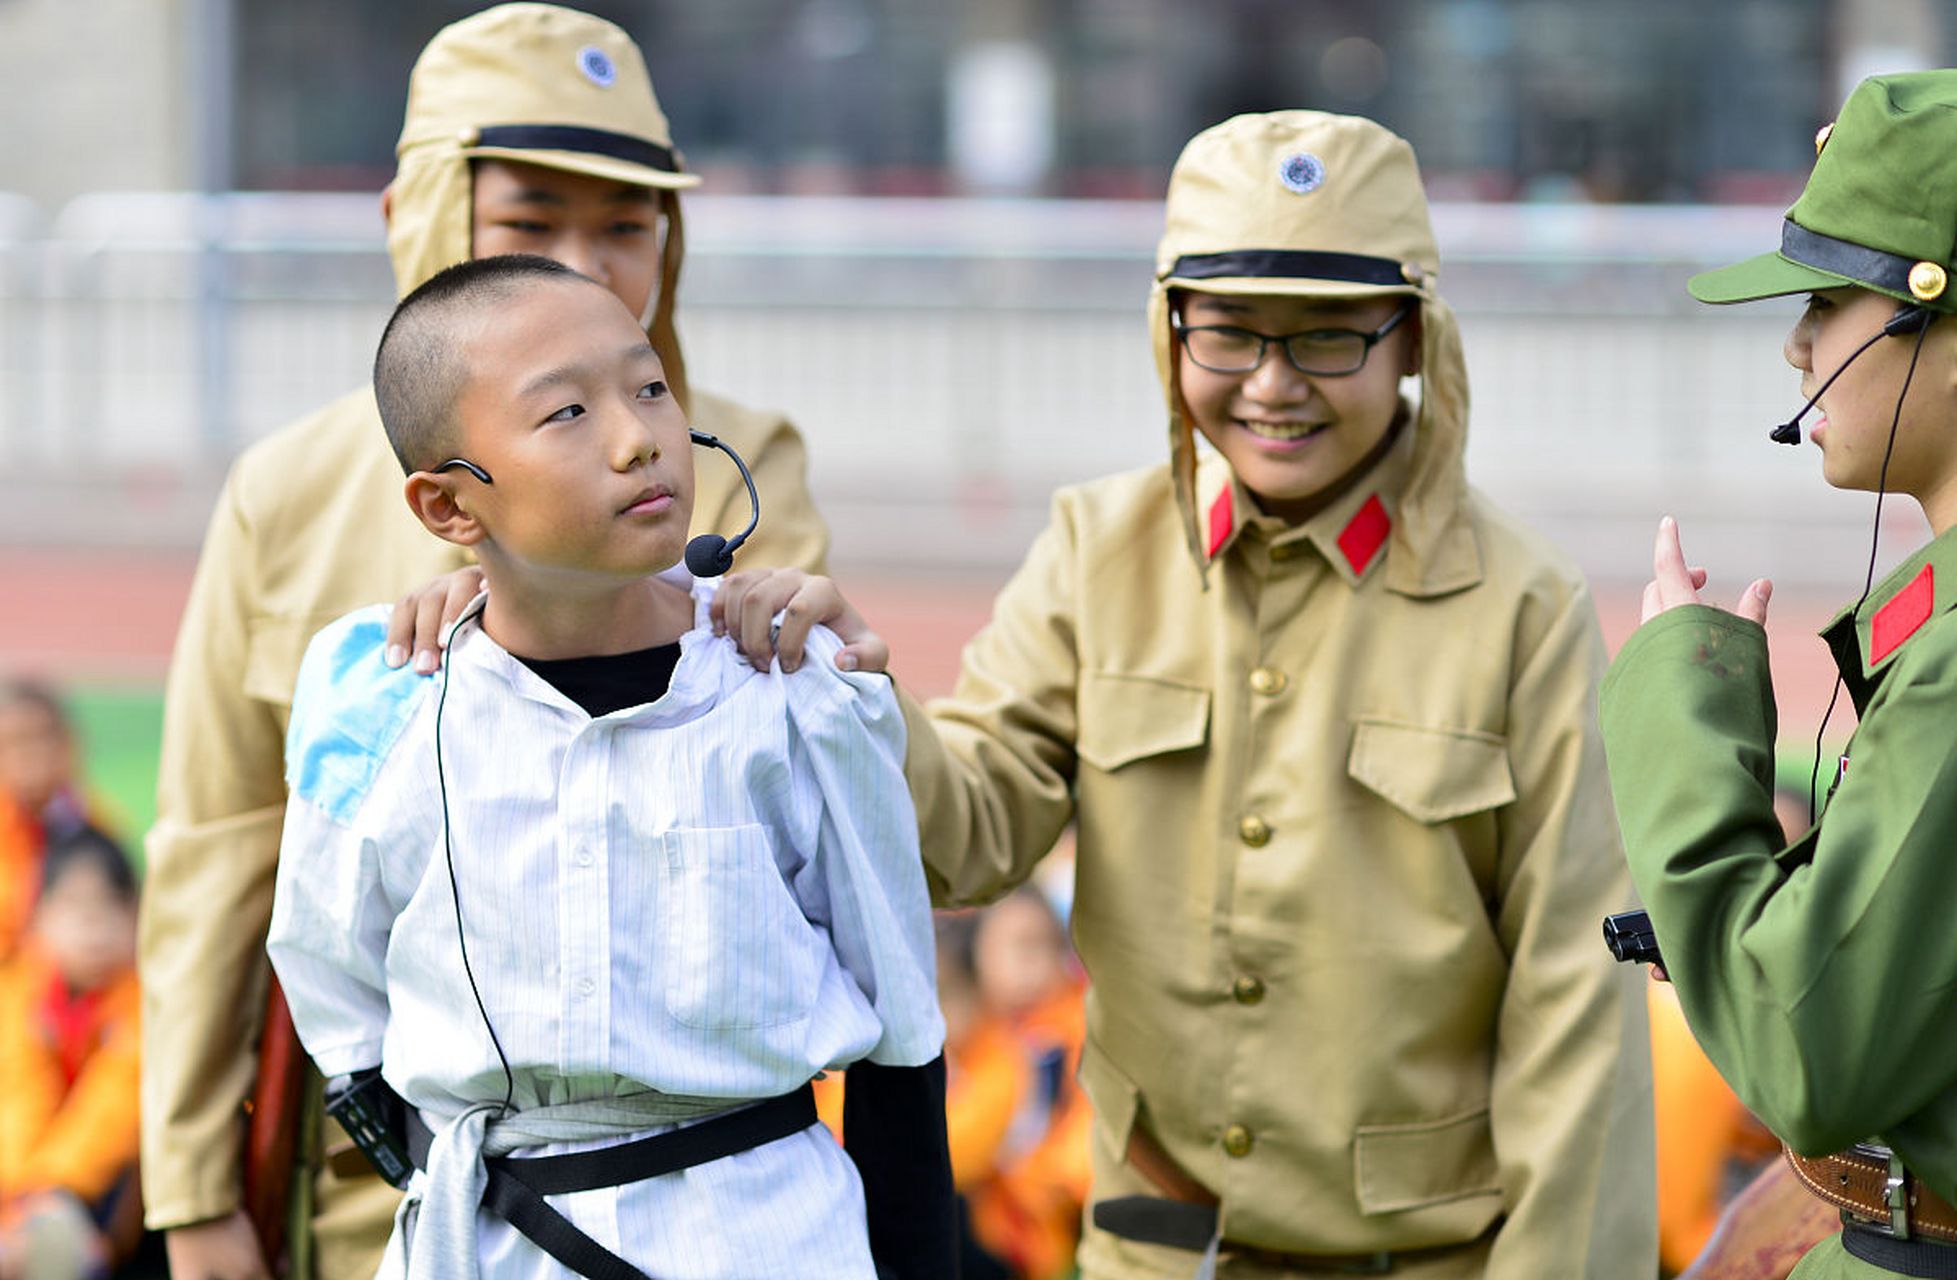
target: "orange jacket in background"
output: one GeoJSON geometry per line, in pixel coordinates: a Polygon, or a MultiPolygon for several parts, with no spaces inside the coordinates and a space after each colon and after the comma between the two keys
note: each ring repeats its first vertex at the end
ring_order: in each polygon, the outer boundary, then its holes
{"type": "Polygon", "coordinates": [[[71,999],[48,961],[30,946],[0,976],[0,1141],[0,1202],[34,1190],[66,1189],[86,1201],[96,1202],[136,1163],[138,1147],[139,1047],[140,992],[133,967],[97,992],[71,999]]]}
{"type": "Polygon", "coordinates": [[[947,1125],[955,1184],[970,1204],[972,1232],[980,1244],[1028,1280],[1044,1280],[1067,1275],[1072,1267],[1090,1174],[1090,1109],[1075,1080],[1084,1033],[1084,985],[1075,982],[1017,1021],[986,1013],[956,1045],[948,1045],[947,1125]],[[1058,1085],[1049,1107],[1041,1095],[1058,1085]]]}
{"type": "Polygon", "coordinates": [[[1778,1154],[1779,1144],[1747,1110],[1707,1058],[1687,1026],[1674,989],[1667,983],[1651,982],[1648,992],[1654,1071],[1660,1258],[1668,1272],[1682,1272],[1700,1254],[1716,1227],[1725,1204],[1729,1166],[1734,1162],[1757,1163],[1778,1154]]]}
{"type": "Polygon", "coordinates": [[[8,794],[0,793],[0,961],[5,961],[14,953],[24,932],[38,893],[44,839],[39,824],[8,794]]]}

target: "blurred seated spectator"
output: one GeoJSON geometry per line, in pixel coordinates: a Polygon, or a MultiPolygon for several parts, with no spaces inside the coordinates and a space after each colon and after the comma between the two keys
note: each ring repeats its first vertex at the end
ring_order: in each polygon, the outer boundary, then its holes
{"type": "Polygon", "coordinates": [[[79,793],[73,732],[63,706],[51,691],[31,681],[0,683],[0,961],[13,953],[28,922],[40,876],[41,853],[48,839],[74,833],[88,819],[79,793]]]}
{"type": "MultiPolygon", "coordinates": [[[[965,1233],[961,1272],[963,1280],[1053,1280],[1071,1275],[1090,1174],[1088,1102],[1075,1080],[1084,1033],[1085,982],[1058,915],[1043,891],[1024,886],[987,909],[939,913],[936,919],[939,999],[946,1023],[947,1133],[965,1233]]],[[[815,1084],[820,1116],[840,1136],[844,1079],[833,1072],[815,1084]]]]}
{"type": "Polygon", "coordinates": [[[29,927],[15,962],[0,974],[0,1205],[0,1280],[71,1280],[104,1274],[133,1251],[141,1236],[141,1209],[136,1177],[138,1141],[139,995],[134,967],[138,883],[124,852],[102,832],[87,826],[49,840],[29,927]]]}
{"type": "MultiPolygon", "coordinates": [[[[970,1243],[1003,1267],[994,1274],[1037,1280],[1070,1274],[1089,1180],[1089,1106],[1074,1080],[1084,1035],[1084,981],[1057,914],[1042,892],[1023,886],[951,933],[951,982],[970,984],[970,1016],[947,1015],[947,1121],[955,1182],[968,1208],[970,1243]]],[[[967,1280],[980,1276],[982,1260],[968,1253],[967,1280]]]]}

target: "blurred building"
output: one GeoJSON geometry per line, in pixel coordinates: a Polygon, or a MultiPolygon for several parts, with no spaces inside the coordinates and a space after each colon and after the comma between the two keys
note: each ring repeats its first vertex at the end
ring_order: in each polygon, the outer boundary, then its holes
{"type": "MultiPolygon", "coordinates": [[[[1181,143],[1199,128],[1237,111],[1304,105],[1372,114],[1413,140],[1439,198],[1773,202],[1796,191],[1812,155],[1806,141],[1861,74],[1957,61],[1957,26],[1935,0],[1211,0],[587,0],[584,6],[622,23],[643,43],[681,145],[721,192],[928,195],[963,191],[1154,198],[1181,143]]],[[[0,0],[0,78],[13,89],[0,145],[1,185],[52,208],[84,190],[190,188],[375,190],[388,176],[408,65],[438,26],[481,7],[475,0],[0,0]]]]}

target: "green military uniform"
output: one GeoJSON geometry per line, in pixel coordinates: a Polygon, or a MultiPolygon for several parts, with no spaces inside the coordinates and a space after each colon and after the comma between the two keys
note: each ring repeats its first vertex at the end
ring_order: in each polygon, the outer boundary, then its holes
{"type": "MultiPolygon", "coordinates": [[[[1948,1202],[1957,1196],[1957,886],[1957,561],[1957,530],[1923,547],[1824,632],[1861,719],[1819,825],[1786,849],[1772,807],[1776,718],[1765,633],[1759,625],[1702,604],[1670,609],[1644,624],[1625,645],[1603,684],[1602,721],[1628,856],[1692,1030],[1743,1100],[1796,1152],[1821,1155],[1869,1138],[1891,1147],[1915,1177],[1948,1202]]],[[[1777,253],[1694,279],[1692,292],[1711,302],[1859,285],[1947,316],[1954,309],[1945,287],[1957,223],[1957,72],[1931,72],[1869,80],[1855,91],[1832,130],[1777,253]]],[[[1866,1232],[1831,1238],[1800,1262],[1798,1278],[1957,1274],[1957,1248],[1915,1241],[1918,1270],[1890,1270],[1871,1261],[1866,1232]]],[[[1916,377],[1947,397],[1957,365],[1957,326],[1944,319],[1926,333],[1916,377]]]]}
{"type": "MultiPolygon", "coordinates": [[[[1657,1270],[1649,1054],[1641,995],[1595,943],[1595,916],[1629,900],[1593,715],[1603,653],[1591,598],[1568,561],[1470,488],[1462,465],[1468,388],[1454,318],[1432,283],[1440,266],[1410,148],[1374,123],[1309,111],[1240,117],[1197,136],[1174,170],[1151,319],[1168,408],[1169,461],[1061,491],[1051,521],[968,650],[954,696],[911,713],[910,774],[933,886],[950,902],[992,898],[1028,874],[1070,818],[1078,828],[1073,934],[1092,978],[1081,1077],[1095,1109],[1094,1200],[1220,1202],[1220,1275],[1255,1280],[1376,1266],[1422,1280],[1648,1280],[1657,1270]],[[1422,396],[1384,457],[1321,510],[1295,526],[1264,512],[1221,455],[1201,452],[1181,400],[1169,310],[1175,288],[1238,294],[1403,297],[1418,307],[1422,396]]],[[[1198,1254],[1091,1224],[1080,1258],[1087,1280],[1187,1278],[1198,1254]]]]}
{"type": "MultiPolygon", "coordinates": [[[[140,944],[147,1037],[143,1063],[143,1176],[148,1225],[161,1230],[227,1215],[240,1204],[240,1109],[251,1090],[269,965],[264,950],[285,797],[283,741],[299,662],[314,631],[347,610],[396,597],[465,562],[462,551],[429,535],[410,514],[370,389],[361,388],[250,448],[233,467],[210,524],[173,658],[167,694],[157,822],[150,835],[140,944]]],[[[660,194],[666,219],[662,278],[647,325],[676,393],[687,386],[671,310],[683,246],[676,191],[698,181],[679,168],[638,47],[614,24],[552,5],[511,3],[447,27],[426,48],[412,76],[388,244],[402,294],[471,253],[471,158],[492,156],[646,186],[660,194]],[[547,126],[559,132],[528,136],[488,133],[495,126],[547,126]]],[[[742,563],[822,569],[828,534],[807,493],[801,438],[788,420],[694,389],[682,398],[693,423],[739,449],[769,501],[769,515],[746,545],[742,563]]],[[[318,1173],[311,1234],[318,1274],[332,1279],[373,1274],[399,1197],[348,1150],[318,1173]]],[[[733,466],[703,455],[697,468],[695,528],[731,533],[748,517],[746,490],[733,466]]]]}

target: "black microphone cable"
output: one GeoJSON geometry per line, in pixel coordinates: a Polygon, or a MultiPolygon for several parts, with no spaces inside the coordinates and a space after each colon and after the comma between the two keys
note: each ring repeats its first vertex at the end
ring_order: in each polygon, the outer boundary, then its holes
{"type": "Polygon", "coordinates": [[[454,663],[454,639],[464,624],[480,617],[483,604],[457,618],[451,629],[449,650],[443,663],[441,688],[435,713],[434,744],[442,818],[443,846],[454,904],[458,942],[463,968],[480,1015],[506,1079],[506,1093],[501,1108],[502,1115],[513,1111],[514,1087],[513,1070],[488,1013],[468,957],[457,876],[453,856],[450,817],[441,742],[443,713],[454,663]]]}
{"type": "MultiPolygon", "coordinates": [[[[1880,540],[1882,507],[1886,491],[1886,480],[1900,421],[1900,417],[1932,318],[1926,310],[1923,321],[1915,330],[1916,338],[1902,388],[1897,398],[1879,475],[1869,557],[1865,573],[1865,583],[1860,596],[1850,612],[1850,626],[1855,626],[1860,611],[1871,593],[1880,540]]],[[[1829,702],[1816,735],[1808,798],[1810,826],[1818,821],[1818,774],[1826,728],[1837,705],[1843,686],[1843,679],[1839,670],[1829,702]]],[[[1890,328],[1887,324],[1877,338],[1888,335],[1890,328]]],[[[1858,355],[1871,344],[1866,343],[1854,355],[1858,355]]],[[[1829,383],[1841,374],[1839,368],[1829,383]]]]}

